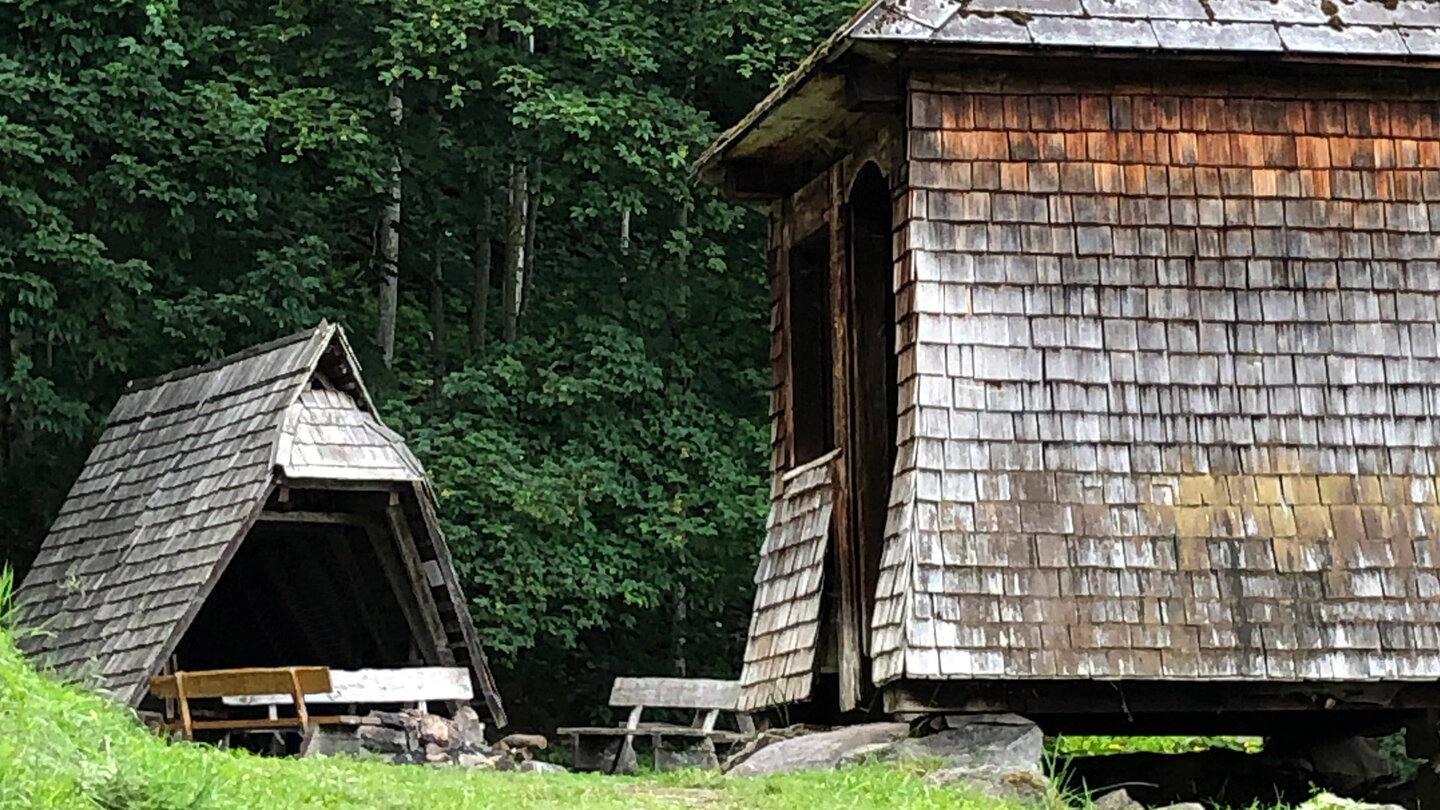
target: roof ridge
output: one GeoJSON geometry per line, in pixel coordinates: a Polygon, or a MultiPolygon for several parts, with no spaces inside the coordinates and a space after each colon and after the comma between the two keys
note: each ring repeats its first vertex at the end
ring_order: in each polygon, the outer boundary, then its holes
{"type": "Polygon", "coordinates": [[[322,320],[318,325],[296,333],[225,356],[216,360],[187,367],[158,376],[133,380],[126,385],[123,393],[127,395],[206,373],[289,346],[312,339],[319,333],[332,327],[328,320],[322,320]]]}

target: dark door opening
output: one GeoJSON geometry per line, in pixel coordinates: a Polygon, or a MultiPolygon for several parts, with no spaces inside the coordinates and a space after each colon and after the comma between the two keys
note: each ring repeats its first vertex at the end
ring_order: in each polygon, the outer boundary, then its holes
{"type": "Polygon", "coordinates": [[[833,337],[834,324],[831,307],[830,264],[830,241],[827,233],[822,232],[792,247],[789,259],[790,360],[791,368],[794,466],[800,466],[820,458],[835,448],[833,337]]]}
{"type": "Polygon", "coordinates": [[[853,443],[852,464],[854,531],[861,594],[863,653],[870,655],[869,631],[879,573],[896,453],[898,414],[898,361],[894,277],[892,200],[889,184],[873,162],[862,169],[852,189],[848,205],[855,363],[851,394],[853,443]]]}

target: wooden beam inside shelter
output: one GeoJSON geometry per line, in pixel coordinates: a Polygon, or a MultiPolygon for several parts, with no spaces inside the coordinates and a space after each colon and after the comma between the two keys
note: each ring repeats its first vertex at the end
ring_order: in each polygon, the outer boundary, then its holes
{"type": "Polygon", "coordinates": [[[440,664],[440,652],[435,647],[427,622],[422,616],[422,610],[417,600],[413,583],[400,559],[394,540],[387,529],[375,519],[366,523],[364,528],[403,614],[414,644],[420,651],[424,663],[435,665],[440,664]]]}
{"type": "Polygon", "coordinates": [[[259,523],[280,524],[293,524],[343,526],[365,526],[367,520],[366,516],[360,514],[343,512],[326,512],[292,511],[287,512],[271,511],[265,511],[259,518],[259,523]]]}
{"type": "Polygon", "coordinates": [[[328,531],[327,535],[340,577],[349,584],[348,590],[354,600],[362,620],[378,654],[383,655],[387,650],[386,640],[381,630],[381,622],[372,607],[371,602],[364,590],[364,574],[355,558],[349,535],[343,531],[328,531]]]}
{"type": "Polygon", "coordinates": [[[441,665],[453,665],[455,661],[446,632],[441,621],[439,610],[428,582],[420,555],[403,506],[397,505],[386,509],[386,522],[395,541],[395,545],[415,599],[426,631],[426,637],[435,647],[441,665]]]}

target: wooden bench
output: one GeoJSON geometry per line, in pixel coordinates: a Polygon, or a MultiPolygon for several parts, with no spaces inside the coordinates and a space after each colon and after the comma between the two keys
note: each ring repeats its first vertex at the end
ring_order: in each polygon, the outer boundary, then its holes
{"type": "Polygon", "coordinates": [[[755,730],[750,716],[736,711],[740,690],[738,682],[713,680],[662,678],[616,678],[612,688],[609,706],[631,709],[627,722],[619,727],[579,727],[558,729],[557,733],[570,739],[574,769],[584,771],[599,771],[616,774],[633,774],[637,767],[634,747],[636,739],[648,741],[654,753],[656,770],[668,771],[690,768],[715,769],[719,767],[717,748],[727,749],[753,736],[755,730]],[[640,722],[646,708],[692,710],[696,713],[690,726],[640,722]],[[716,725],[722,711],[735,714],[738,731],[717,730],[716,725]]]}
{"type": "MultiPolygon", "coordinates": [[[[400,669],[330,670],[331,688],[320,695],[307,693],[305,701],[312,704],[343,704],[364,705],[387,704],[412,704],[422,712],[427,711],[429,702],[449,702],[464,703],[473,700],[474,693],[469,671],[462,667],[401,668],[400,669]]],[[[294,705],[295,697],[288,690],[265,694],[228,695],[221,699],[228,706],[270,707],[294,705]]]]}
{"type": "Polygon", "coordinates": [[[258,731],[296,729],[306,733],[316,719],[310,717],[305,705],[306,696],[331,692],[332,686],[330,669],[318,667],[292,667],[288,668],[222,670],[178,673],[153,677],[149,688],[157,697],[177,701],[180,723],[165,724],[164,729],[171,731],[180,731],[186,740],[193,740],[196,731],[258,731]],[[297,714],[293,717],[278,717],[274,711],[269,718],[193,720],[190,704],[191,699],[222,699],[235,696],[274,694],[286,693],[297,714]]]}

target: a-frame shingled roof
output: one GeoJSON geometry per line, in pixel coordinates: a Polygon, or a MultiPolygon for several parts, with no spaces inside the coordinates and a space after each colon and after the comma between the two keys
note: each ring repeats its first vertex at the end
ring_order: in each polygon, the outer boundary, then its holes
{"type": "MultiPolygon", "coordinates": [[[[131,384],[110,414],[105,431],[75,483],[17,596],[23,623],[42,631],[21,642],[27,651],[72,676],[84,676],[119,701],[135,704],[145,695],[149,680],[171,653],[259,515],[281,475],[288,479],[359,480],[410,484],[422,498],[434,499],[422,467],[399,438],[375,416],[342,330],[324,322],[318,327],[210,364],[131,384]],[[327,352],[351,371],[353,394],[313,389],[311,382],[327,352]]],[[[481,689],[494,692],[488,669],[458,594],[454,594],[481,689]]],[[[496,695],[485,694],[496,720],[503,724],[503,711],[496,695]]]]}

